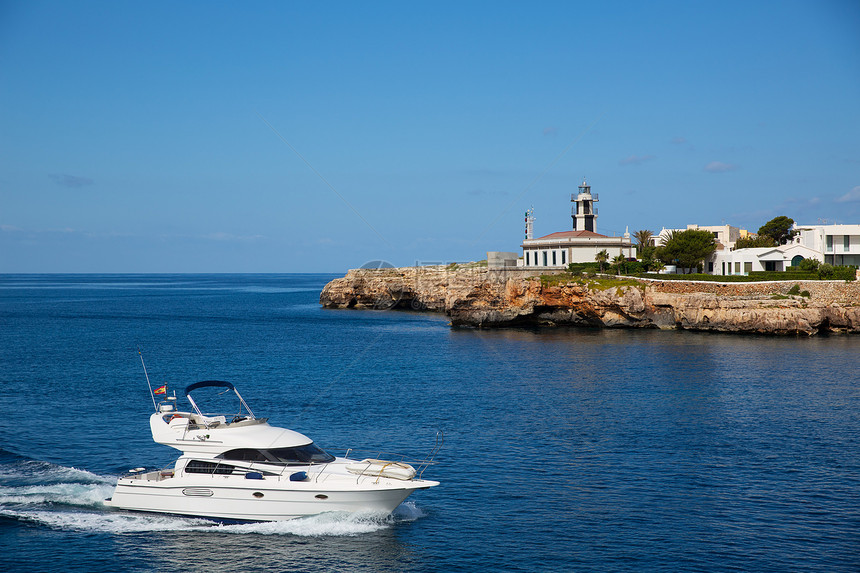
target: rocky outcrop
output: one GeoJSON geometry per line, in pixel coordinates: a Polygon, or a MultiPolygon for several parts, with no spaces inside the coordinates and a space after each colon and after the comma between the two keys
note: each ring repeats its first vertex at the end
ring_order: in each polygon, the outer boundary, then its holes
{"type": "Polygon", "coordinates": [[[831,281],[799,283],[800,289],[810,291],[809,297],[787,295],[796,282],[719,284],[631,279],[588,278],[565,275],[538,277],[527,271],[478,268],[417,267],[410,268],[349,271],[345,277],[330,282],[321,292],[320,303],[328,308],[387,309],[397,308],[445,313],[450,317],[452,325],[481,327],[539,325],[573,325],[636,328],[674,328],[728,332],[812,335],[822,331],[860,333],[860,284],[831,281]]]}

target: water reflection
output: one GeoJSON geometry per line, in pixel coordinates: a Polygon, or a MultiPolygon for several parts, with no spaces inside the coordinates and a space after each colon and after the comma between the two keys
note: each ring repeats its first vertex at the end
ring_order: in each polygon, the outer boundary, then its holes
{"type": "Polygon", "coordinates": [[[189,571],[222,571],[243,569],[262,571],[402,571],[418,558],[413,551],[397,539],[397,526],[387,526],[377,531],[344,536],[330,535],[308,536],[283,533],[275,523],[271,529],[260,528],[255,532],[239,529],[234,526],[212,527],[202,531],[163,533],[154,543],[144,544],[135,536],[115,538],[119,551],[139,554],[142,550],[154,570],[189,571]]]}

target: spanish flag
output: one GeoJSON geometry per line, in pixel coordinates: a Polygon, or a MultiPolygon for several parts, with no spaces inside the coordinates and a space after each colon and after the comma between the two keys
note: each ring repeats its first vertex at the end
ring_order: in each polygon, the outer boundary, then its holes
{"type": "Polygon", "coordinates": [[[163,385],[158,388],[154,390],[153,394],[157,395],[162,394],[166,394],[167,389],[166,385],[163,385]]]}

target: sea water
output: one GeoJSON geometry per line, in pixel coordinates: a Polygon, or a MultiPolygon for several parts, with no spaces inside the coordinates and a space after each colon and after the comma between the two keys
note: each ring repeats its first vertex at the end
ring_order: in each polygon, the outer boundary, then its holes
{"type": "Polygon", "coordinates": [[[0,556],[9,571],[433,571],[472,570],[535,571],[859,571],[860,551],[860,337],[777,338],[668,331],[565,329],[453,330],[442,315],[395,311],[324,310],[318,303],[319,292],[332,275],[8,275],[0,277],[0,386],[4,406],[0,422],[0,556]],[[413,495],[390,516],[328,514],[281,523],[222,525],[194,518],[127,513],[104,507],[118,475],[136,466],[165,467],[176,458],[175,450],[152,443],[147,422],[152,406],[138,351],[142,352],[153,386],[167,385],[170,394],[197,380],[222,379],[235,383],[257,416],[308,435],[329,452],[341,455],[351,446],[425,456],[443,430],[445,445],[424,476],[443,485],[413,495]]]}

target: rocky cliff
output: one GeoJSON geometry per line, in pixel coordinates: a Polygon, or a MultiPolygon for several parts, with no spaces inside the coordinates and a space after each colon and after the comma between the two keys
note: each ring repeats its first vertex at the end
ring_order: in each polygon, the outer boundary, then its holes
{"type": "Polygon", "coordinates": [[[835,282],[707,283],[578,277],[562,274],[538,277],[532,272],[517,270],[492,270],[477,267],[457,268],[450,266],[368,270],[350,270],[345,277],[330,282],[321,292],[320,303],[327,308],[384,309],[398,308],[446,313],[454,326],[582,325],[607,327],[666,328],[735,332],[812,335],[822,331],[860,333],[860,283],[835,282]],[[786,294],[796,284],[810,293],[808,297],[786,294]]]}

